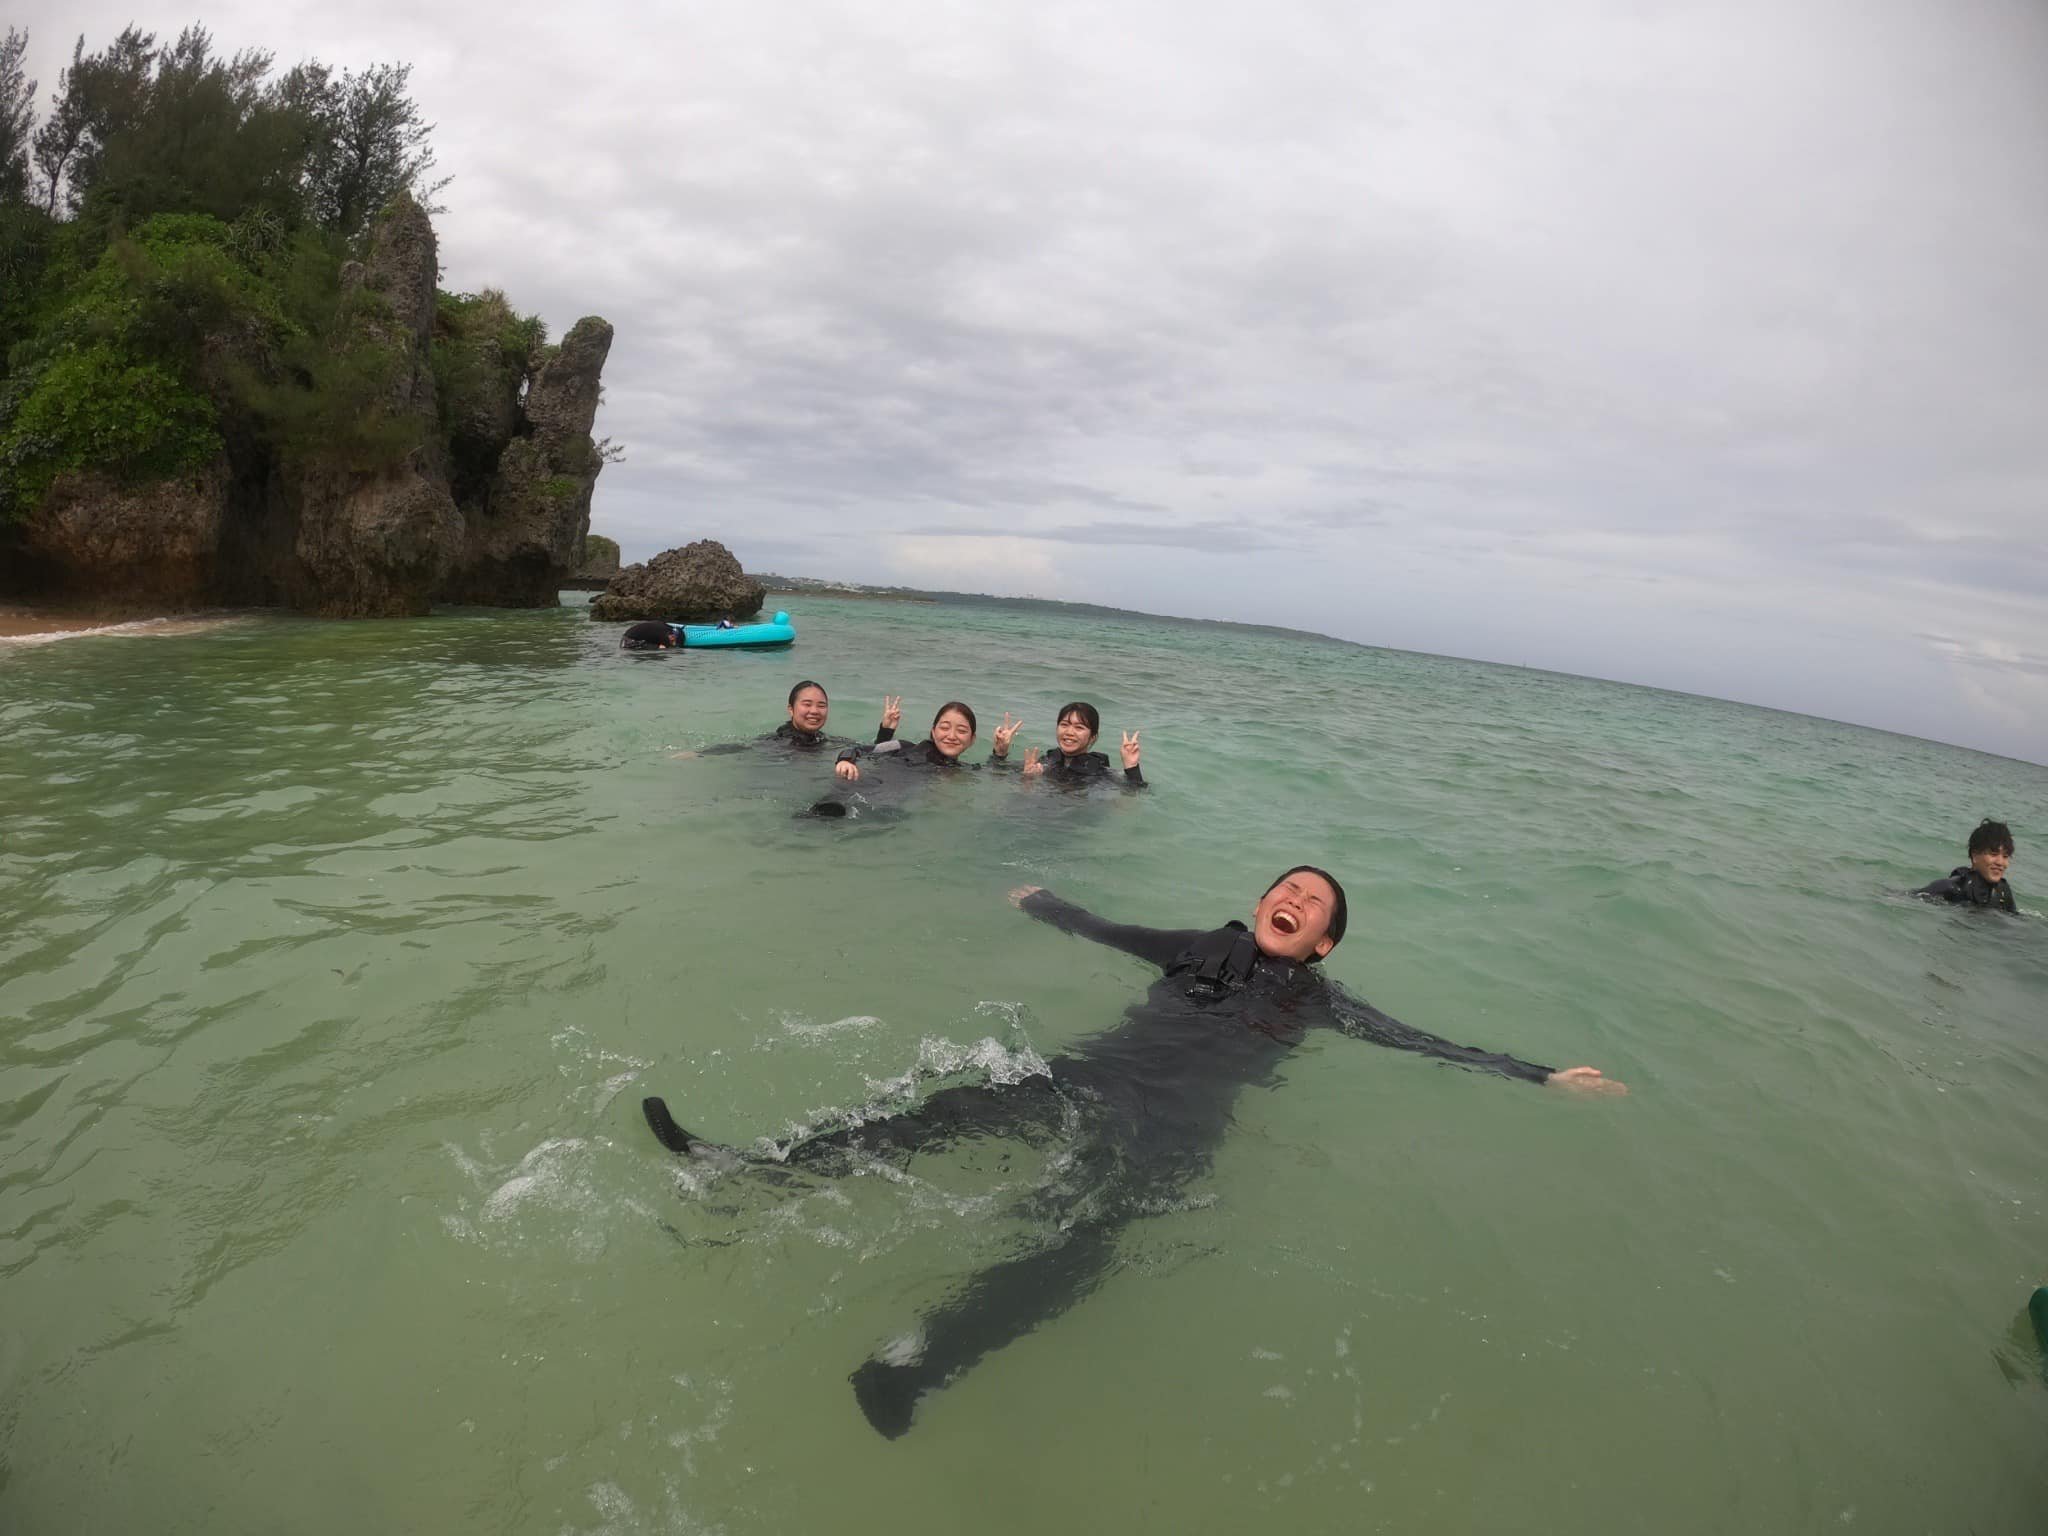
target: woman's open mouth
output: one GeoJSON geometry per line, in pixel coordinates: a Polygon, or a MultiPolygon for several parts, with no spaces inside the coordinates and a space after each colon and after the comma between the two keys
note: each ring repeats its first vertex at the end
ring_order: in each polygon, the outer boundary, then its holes
{"type": "Polygon", "coordinates": [[[1274,912],[1270,920],[1273,927],[1284,935],[1291,936],[1299,932],[1300,920],[1291,912],[1282,909],[1274,912]]]}

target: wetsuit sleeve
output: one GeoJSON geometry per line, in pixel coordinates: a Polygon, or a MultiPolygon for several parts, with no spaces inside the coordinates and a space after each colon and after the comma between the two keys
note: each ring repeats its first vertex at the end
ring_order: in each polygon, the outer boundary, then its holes
{"type": "Polygon", "coordinates": [[[1472,1069],[1492,1072],[1511,1078],[1542,1085],[1555,1069],[1482,1048],[1457,1045],[1396,1020],[1379,1009],[1333,989],[1331,1007],[1334,1026],[1347,1036],[1395,1049],[1408,1051],[1472,1069]]]}
{"type": "Polygon", "coordinates": [[[1961,887],[1961,882],[1952,875],[1938,880],[1916,890],[1911,894],[1932,899],[1938,899],[1953,903],[1962,901],[1966,899],[1961,887]]]}
{"type": "Polygon", "coordinates": [[[837,754],[837,761],[846,762],[862,760],[886,754],[893,754],[900,751],[903,744],[898,740],[892,738],[888,741],[869,744],[858,744],[850,745],[837,754]]]}
{"type": "Polygon", "coordinates": [[[1162,930],[1110,922],[1042,889],[1023,899],[1021,909],[1033,917],[1070,934],[1126,952],[1164,969],[1200,937],[1205,930],[1162,930]]]}
{"type": "Polygon", "coordinates": [[[877,732],[874,738],[874,744],[880,744],[893,740],[896,736],[895,728],[885,725],[878,724],[877,732]]]}
{"type": "Polygon", "coordinates": [[[1140,765],[1134,765],[1124,770],[1124,780],[1127,785],[1134,788],[1144,788],[1148,787],[1140,765]]]}
{"type": "Polygon", "coordinates": [[[749,749],[751,743],[741,742],[733,742],[712,745],[699,750],[698,756],[726,755],[743,752],[749,749]]]}

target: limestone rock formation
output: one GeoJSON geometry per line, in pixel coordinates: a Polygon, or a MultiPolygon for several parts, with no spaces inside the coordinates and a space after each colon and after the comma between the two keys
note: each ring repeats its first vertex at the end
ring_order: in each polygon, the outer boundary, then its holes
{"type": "Polygon", "coordinates": [[[554,606],[564,577],[574,568],[588,528],[593,487],[604,462],[590,436],[599,400],[599,380],[613,337],[612,327],[600,318],[580,320],[533,372],[519,416],[525,431],[505,444],[482,504],[469,510],[462,548],[440,595],[453,602],[487,602],[502,606],[554,606]]]}
{"type": "Polygon", "coordinates": [[[581,560],[571,578],[580,581],[593,581],[605,586],[621,569],[621,554],[618,544],[609,538],[594,534],[587,534],[584,541],[581,560]]]}
{"type": "Polygon", "coordinates": [[[430,415],[434,409],[434,380],[428,356],[439,268],[437,240],[426,212],[409,193],[401,192],[376,220],[365,262],[348,264],[343,273],[343,303],[358,305],[357,328],[402,355],[404,364],[393,377],[394,405],[402,411],[430,415]]]}
{"type": "Polygon", "coordinates": [[[765,601],[765,588],[744,573],[735,557],[718,541],[700,540],[624,568],[589,606],[593,620],[612,621],[654,618],[687,623],[713,622],[721,618],[746,619],[760,612],[765,601]]]}
{"type": "MultiPolygon", "coordinates": [[[[220,415],[227,451],[196,474],[132,485],[102,473],[65,470],[23,521],[0,518],[0,584],[19,597],[157,610],[223,603],[286,604],[333,617],[423,614],[432,601],[546,607],[583,559],[593,488],[606,456],[591,437],[613,328],[599,317],[582,318],[555,348],[542,347],[543,327],[516,314],[502,294],[437,295],[437,240],[425,210],[402,193],[375,221],[364,260],[344,267],[337,324],[321,344],[338,380],[335,414],[265,436],[246,412],[249,383],[288,396],[294,369],[259,311],[237,312],[200,340],[197,386],[220,415]]],[[[744,594],[718,589],[719,612],[730,610],[744,594]]],[[[755,585],[749,613],[763,601],[755,585]]]]}
{"type": "Polygon", "coordinates": [[[390,475],[310,477],[304,490],[296,554],[306,586],[299,590],[296,606],[313,613],[336,617],[405,616],[426,613],[431,597],[443,583],[463,534],[462,516],[443,483],[409,469],[390,475]]]}
{"type": "Polygon", "coordinates": [[[486,497],[501,454],[520,428],[520,396],[528,380],[526,351],[507,344],[524,330],[521,321],[501,294],[489,290],[466,305],[457,302],[446,315],[438,314],[432,342],[447,394],[438,402],[449,425],[450,476],[457,503],[473,507],[486,497]]]}
{"type": "Polygon", "coordinates": [[[183,603],[188,592],[211,590],[216,584],[228,466],[222,458],[193,478],[125,486],[97,473],[71,472],[59,475],[39,507],[20,530],[10,558],[20,560],[38,588],[53,598],[81,598],[116,607],[183,603]]]}
{"type": "Polygon", "coordinates": [[[334,616],[393,616],[423,613],[455,564],[464,525],[439,459],[434,377],[428,360],[438,262],[435,237],[426,213],[410,195],[402,193],[378,220],[367,262],[346,269],[342,300],[348,319],[337,346],[380,348],[392,358],[390,410],[394,418],[414,420],[423,446],[394,468],[369,472],[313,468],[302,481],[297,546],[299,607],[334,616]]]}

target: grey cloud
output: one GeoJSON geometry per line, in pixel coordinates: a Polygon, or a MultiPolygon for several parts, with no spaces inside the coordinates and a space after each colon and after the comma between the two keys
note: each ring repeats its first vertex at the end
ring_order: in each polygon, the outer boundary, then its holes
{"type": "Polygon", "coordinates": [[[980,537],[1024,538],[1076,545],[1126,545],[1190,549],[1210,553],[1226,553],[1279,548],[1286,542],[1248,523],[1224,520],[1182,522],[1170,525],[1110,522],[1044,527],[1026,525],[998,527],[924,527],[904,530],[914,535],[975,538],[980,537]]]}
{"type": "MultiPolygon", "coordinates": [[[[1046,559],[1023,577],[1040,590],[1168,611],[1284,622],[1304,581],[1352,637],[1569,667],[1800,707],[1853,696],[1867,717],[2048,757],[2048,723],[1952,714],[1942,668],[1977,665],[1910,639],[1910,625],[1940,623],[2025,657],[2047,653],[2048,303],[2038,285],[2048,241],[2048,10],[1981,0],[1615,3],[1178,6],[1144,3],[818,8],[719,0],[612,29],[564,12],[511,27],[472,0],[437,7],[239,2],[208,13],[224,43],[270,43],[348,63],[405,56],[452,173],[441,253],[451,287],[501,286],[561,328],[594,310],[618,326],[601,426],[630,451],[599,483],[595,521],[637,555],[705,533],[814,574],[909,578],[904,544],[983,554],[988,585],[1019,537],[1046,559]],[[1923,659],[1905,700],[1865,674],[1890,645],[1923,659]],[[1661,647],[1654,618],[1678,603],[1698,622],[1661,647]],[[1774,644],[1737,643],[1766,614],[1774,644]]],[[[128,11],[30,4],[46,87],[76,31],[110,38],[128,11]]]]}
{"type": "Polygon", "coordinates": [[[2034,677],[2048,678],[2048,652],[2028,653],[2007,650],[1994,644],[1989,644],[1980,637],[1963,637],[1923,630],[1916,635],[1944,659],[1972,667],[2026,674],[2034,677]]]}

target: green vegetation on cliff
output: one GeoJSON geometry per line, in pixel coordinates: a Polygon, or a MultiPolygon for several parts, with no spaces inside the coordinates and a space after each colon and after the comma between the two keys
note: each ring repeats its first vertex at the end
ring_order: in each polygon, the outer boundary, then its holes
{"type": "Polygon", "coordinates": [[[81,38],[41,123],[23,66],[27,36],[10,28],[0,48],[0,524],[26,516],[65,470],[93,470],[127,482],[188,476],[218,460],[349,471],[388,468],[423,448],[444,454],[456,483],[490,474],[486,445],[517,408],[522,381],[547,341],[540,320],[517,315],[501,293],[440,296],[432,354],[441,441],[403,406],[415,360],[398,340],[355,322],[384,302],[372,285],[345,280],[379,212],[403,193],[426,199],[436,191],[428,125],[407,93],[409,65],[338,72],[312,61],[275,76],[269,52],[220,53],[196,25],[168,44],[130,26],[102,52],[88,53],[81,38]]]}

